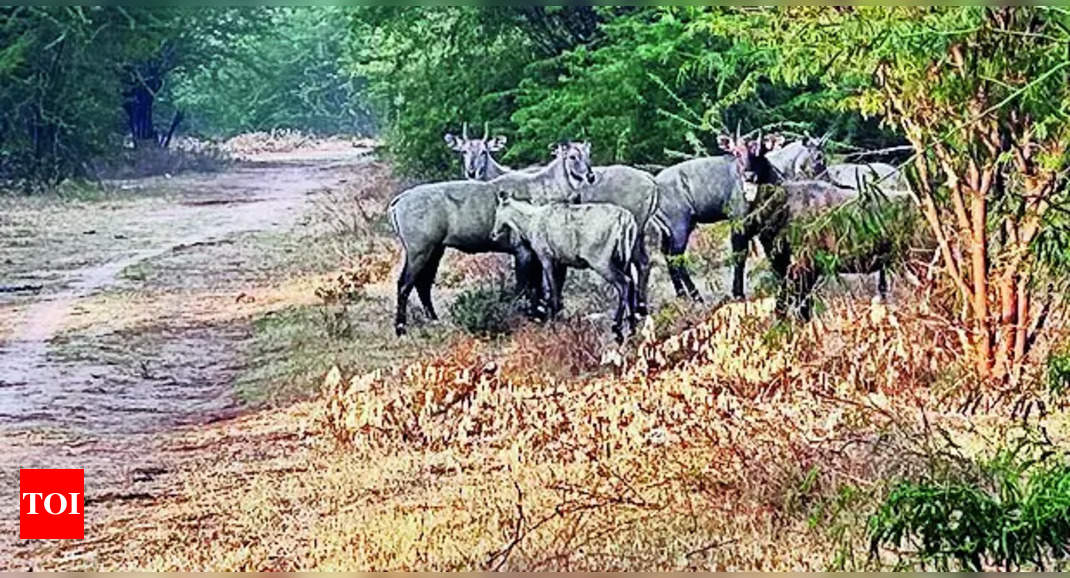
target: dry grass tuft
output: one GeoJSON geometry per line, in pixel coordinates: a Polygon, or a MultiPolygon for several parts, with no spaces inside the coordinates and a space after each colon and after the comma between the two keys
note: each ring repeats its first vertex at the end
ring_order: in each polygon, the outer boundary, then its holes
{"type": "Polygon", "coordinates": [[[606,330],[599,324],[579,314],[549,325],[527,323],[514,332],[511,340],[503,353],[502,363],[504,376],[511,381],[530,379],[552,379],[563,380],[590,376],[602,366],[606,330]]]}
{"type": "MultiPolygon", "coordinates": [[[[484,566],[532,569],[659,568],[823,568],[829,550],[817,531],[783,542],[777,535],[796,522],[782,517],[785,503],[805,504],[846,484],[872,486],[888,475],[917,469],[920,458],[881,438],[888,429],[914,426],[912,414],[919,400],[936,407],[927,387],[952,360],[915,336],[928,334],[918,318],[904,324],[900,313],[881,304],[846,304],[836,321],[790,331],[776,329],[769,320],[770,302],[728,304],[716,309],[704,323],[666,339],[646,338],[624,375],[562,379],[538,368],[567,366],[560,356],[535,357],[506,349],[504,366],[463,346],[455,354],[415,363],[396,371],[345,377],[335,370],[328,376],[319,424],[360,456],[389,451],[448,454],[459,463],[479,463],[482,472],[503,468],[514,487],[514,517],[497,549],[485,549],[484,566]],[[700,547],[717,535],[720,547],[700,547]]],[[[862,527],[844,537],[844,549],[861,548],[862,527]]],[[[587,339],[556,337],[561,343],[588,343],[587,339]]]]}

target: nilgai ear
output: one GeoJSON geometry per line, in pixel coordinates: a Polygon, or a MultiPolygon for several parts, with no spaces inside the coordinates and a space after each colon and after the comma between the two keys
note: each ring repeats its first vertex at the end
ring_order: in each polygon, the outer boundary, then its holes
{"type": "Polygon", "coordinates": [[[457,137],[449,133],[445,133],[444,139],[448,147],[458,152],[461,148],[461,140],[457,137]]]}
{"type": "Polygon", "coordinates": [[[590,143],[587,141],[582,142],[582,146],[584,153],[588,156],[590,155],[591,147],[590,143]]]}
{"type": "Polygon", "coordinates": [[[731,136],[724,134],[722,134],[717,137],[718,146],[723,150],[727,152],[733,152],[733,140],[731,136]]]}
{"type": "Polygon", "coordinates": [[[559,157],[565,148],[565,145],[559,142],[557,143],[553,143],[549,145],[551,152],[554,157],[559,157]]]}
{"type": "Polygon", "coordinates": [[[489,151],[494,152],[499,151],[505,147],[507,140],[505,136],[501,135],[498,135],[486,142],[486,146],[489,151]]]}

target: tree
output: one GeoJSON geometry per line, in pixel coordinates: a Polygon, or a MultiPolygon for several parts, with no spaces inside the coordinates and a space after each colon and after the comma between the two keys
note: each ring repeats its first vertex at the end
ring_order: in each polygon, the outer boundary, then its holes
{"type": "Polygon", "coordinates": [[[881,144],[895,138],[862,121],[857,112],[832,109],[828,104],[840,96],[815,83],[788,86],[771,82],[765,72],[774,54],[745,39],[750,16],[721,8],[699,7],[674,8],[568,7],[502,8],[459,7],[435,9],[366,8],[353,13],[354,53],[358,73],[368,78],[370,97],[384,124],[386,142],[403,171],[444,176],[453,157],[442,143],[442,132],[457,129],[463,121],[488,124],[512,138],[504,160],[518,166],[546,160],[548,143],[564,139],[590,139],[596,162],[667,163],[679,158],[670,152],[708,154],[716,150],[716,136],[726,125],[741,121],[753,125],[787,121],[818,131],[836,127],[842,136],[881,144]]]}
{"type": "Polygon", "coordinates": [[[230,56],[235,37],[257,29],[262,11],[233,9],[190,10],[177,8],[97,7],[61,6],[52,7],[22,6],[0,8],[0,180],[26,185],[53,183],[83,171],[88,160],[119,148],[124,127],[138,140],[156,138],[153,107],[160,95],[167,92],[170,73],[194,66],[208,66],[230,56]]]}
{"type": "Polygon", "coordinates": [[[362,81],[347,70],[349,32],[348,9],[339,7],[265,8],[258,27],[229,41],[229,55],[226,59],[198,60],[176,72],[168,96],[180,108],[190,111],[189,130],[208,136],[230,136],[239,132],[288,128],[320,133],[369,133],[375,128],[362,94],[362,81]]]}
{"type": "Polygon", "coordinates": [[[780,64],[770,73],[788,83],[818,76],[829,86],[842,87],[851,94],[843,104],[871,115],[880,115],[900,128],[914,148],[913,177],[922,211],[938,242],[943,269],[961,297],[961,318],[968,330],[968,346],[980,376],[1011,384],[1018,382],[1024,362],[1059,293],[1051,282],[1057,259],[1038,258],[1037,241],[1047,239],[1043,230],[1053,211],[1065,214],[1070,124],[1070,11],[1055,7],[984,7],[952,8],[794,8],[749,14],[760,23],[753,34],[758,42],[777,53],[780,64]]]}

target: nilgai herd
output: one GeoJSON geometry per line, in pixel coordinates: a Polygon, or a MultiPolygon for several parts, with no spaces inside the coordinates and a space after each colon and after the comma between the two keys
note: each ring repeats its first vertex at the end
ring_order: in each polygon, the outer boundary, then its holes
{"type": "MultiPolygon", "coordinates": [[[[461,155],[463,179],[419,185],[401,192],[389,203],[389,217],[404,250],[404,262],[397,284],[396,334],[406,333],[408,298],[414,287],[428,319],[438,319],[430,293],[446,247],[469,253],[498,252],[514,256],[517,294],[528,298],[531,316],[551,319],[562,310],[561,294],[567,268],[591,268],[615,289],[618,302],[611,327],[618,342],[623,341],[625,320],[634,333],[638,317],[648,314],[648,284],[651,264],[645,241],[647,230],[658,234],[676,296],[702,301],[682,257],[697,224],[735,220],[731,240],[733,263],[732,298],[744,298],[745,261],[751,239],[758,238],[780,283],[776,314],[810,318],[816,271],[790,272],[791,249],[779,233],[793,219],[857,199],[861,190],[877,189],[887,197],[910,197],[909,189],[897,168],[884,164],[826,164],[823,150],[827,139],[804,138],[788,143],[782,135],[730,135],[719,136],[718,144],[728,155],[692,159],[666,168],[656,175],[624,165],[592,167],[589,143],[569,142],[552,145],[553,161],[544,166],[515,171],[496,162],[492,155],[507,144],[504,136],[469,138],[466,124],[460,136],[445,134],[446,145],[461,155]],[[769,190],[781,192],[770,208],[769,190]]],[[[881,296],[887,291],[882,258],[864,259],[866,270],[852,269],[852,263],[840,263],[840,273],[880,273],[881,296]]]]}

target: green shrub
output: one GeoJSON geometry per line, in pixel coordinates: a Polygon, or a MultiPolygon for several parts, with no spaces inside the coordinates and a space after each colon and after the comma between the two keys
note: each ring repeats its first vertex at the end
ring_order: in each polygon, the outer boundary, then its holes
{"type": "Polygon", "coordinates": [[[953,561],[963,569],[981,570],[985,564],[995,564],[1007,569],[1026,567],[1045,568],[1067,560],[1070,546],[1070,466],[1062,455],[1038,460],[1022,460],[1004,451],[996,459],[980,468],[980,477],[974,478],[964,476],[908,481],[896,485],[870,521],[871,554],[876,555],[882,546],[896,550],[901,556],[925,566],[932,563],[937,569],[947,571],[953,561]]]}
{"type": "Polygon", "coordinates": [[[501,287],[488,285],[466,290],[459,294],[449,308],[452,319],[468,333],[483,337],[492,337],[510,333],[515,309],[513,296],[501,287]]]}
{"type": "Polygon", "coordinates": [[[1050,393],[1056,396],[1061,396],[1070,390],[1070,345],[1067,345],[1060,351],[1055,352],[1050,355],[1047,361],[1048,383],[1050,393]]]}
{"type": "Polygon", "coordinates": [[[823,274],[834,274],[844,266],[858,270],[870,270],[879,259],[888,259],[890,264],[897,264],[906,258],[912,248],[926,243],[920,236],[922,220],[911,203],[899,200],[884,200],[863,194],[856,200],[815,216],[792,220],[784,233],[792,248],[793,261],[807,267],[814,266],[823,274]]]}

